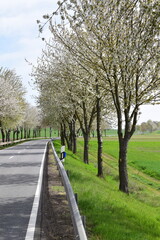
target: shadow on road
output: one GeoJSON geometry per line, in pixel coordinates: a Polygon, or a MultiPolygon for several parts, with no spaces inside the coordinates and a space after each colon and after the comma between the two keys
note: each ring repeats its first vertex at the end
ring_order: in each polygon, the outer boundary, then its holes
{"type": "Polygon", "coordinates": [[[30,215],[33,198],[29,198],[25,199],[20,199],[15,202],[11,199],[3,205],[1,203],[0,208],[0,240],[21,240],[25,239],[26,231],[28,229],[24,228],[24,226],[28,226],[29,217],[30,215]]]}

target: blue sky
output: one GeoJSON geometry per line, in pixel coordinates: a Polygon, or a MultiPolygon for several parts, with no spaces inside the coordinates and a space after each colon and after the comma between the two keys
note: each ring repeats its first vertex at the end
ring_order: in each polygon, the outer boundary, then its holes
{"type": "MultiPolygon", "coordinates": [[[[32,85],[29,74],[31,73],[31,68],[25,60],[26,58],[29,62],[36,63],[37,57],[41,55],[42,48],[44,47],[44,43],[39,36],[38,27],[36,20],[43,20],[42,16],[48,13],[49,14],[53,12],[57,7],[56,0],[16,0],[13,1],[9,0],[0,1],[0,67],[4,67],[11,69],[15,69],[18,75],[22,77],[23,84],[27,91],[26,97],[28,102],[35,106],[35,101],[33,95],[37,94],[32,85]]],[[[50,35],[49,31],[45,30],[45,37],[50,35]]]]}
{"type": "MultiPolygon", "coordinates": [[[[28,65],[25,59],[34,64],[39,56],[41,56],[41,52],[43,47],[44,47],[44,43],[39,36],[38,28],[36,20],[42,20],[42,16],[48,13],[49,14],[57,9],[57,0],[5,0],[0,2],[0,67],[5,67],[11,69],[15,69],[18,75],[22,77],[23,84],[27,91],[26,97],[27,101],[33,105],[35,105],[35,101],[33,96],[37,94],[36,90],[33,89],[34,87],[31,81],[31,77],[29,75],[31,72],[31,66],[28,65]]],[[[160,121],[160,106],[145,106],[140,109],[142,113],[139,120],[139,123],[146,121],[150,119],[153,120],[160,121]]],[[[49,38],[51,36],[47,28],[44,33],[45,38],[49,38]]]]}

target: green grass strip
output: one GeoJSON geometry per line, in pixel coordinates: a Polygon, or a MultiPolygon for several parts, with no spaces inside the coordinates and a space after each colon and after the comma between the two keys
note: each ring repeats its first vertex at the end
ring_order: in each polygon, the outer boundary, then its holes
{"type": "MultiPolygon", "coordinates": [[[[87,232],[90,240],[160,240],[160,203],[160,195],[156,195],[156,201],[152,205],[152,201],[154,198],[154,193],[147,188],[147,190],[139,188],[136,193],[130,194],[129,196],[118,191],[118,181],[112,177],[114,175],[106,175],[106,177],[100,179],[96,177],[97,171],[94,158],[89,165],[84,164],[80,158],[82,144],[81,140],[78,144],[78,157],[67,150],[67,157],[65,163],[65,167],[69,172],[70,179],[74,192],[78,193],[78,200],[81,213],[87,217],[87,232]]],[[[60,150],[60,145],[57,140],[55,146],[57,150],[60,150]]],[[[93,154],[95,146],[93,142],[93,149],[90,150],[93,154]]]]}

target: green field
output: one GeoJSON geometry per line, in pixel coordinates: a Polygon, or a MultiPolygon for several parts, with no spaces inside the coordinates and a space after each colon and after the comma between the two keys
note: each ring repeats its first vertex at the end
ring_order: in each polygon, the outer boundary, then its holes
{"type": "MultiPolygon", "coordinates": [[[[77,156],[68,151],[65,166],[69,171],[70,178],[74,191],[78,193],[79,205],[82,215],[87,216],[87,233],[90,240],[160,240],[160,182],[159,178],[160,168],[160,156],[159,152],[160,146],[160,136],[156,135],[148,135],[146,136],[134,136],[129,145],[128,156],[128,163],[130,196],[127,195],[118,191],[118,170],[117,166],[118,152],[118,143],[116,137],[109,137],[104,139],[103,144],[104,145],[103,154],[104,178],[99,179],[96,175],[97,173],[97,164],[96,160],[97,150],[97,141],[95,138],[90,140],[90,153],[89,157],[90,161],[90,165],[86,165],[82,162],[83,150],[83,141],[80,137],[78,141],[78,149],[77,156]]],[[[56,148],[61,149],[58,140],[56,143],[56,148]]]]}
{"type": "MultiPolygon", "coordinates": [[[[128,151],[128,164],[140,170],[145,173],[149,174],[150,176],[160,180],[160,136],[153,136],[147,135],[149,136],[142,137],[138,136],[134,136],[132,140],[130,141],[128,151]]],[[[109,139],[104,140],[104,153],[108,154],[113,157],[117,159],[118,159],[118,143],[116,138],[112,139],[112,141],[109,139]]]]}

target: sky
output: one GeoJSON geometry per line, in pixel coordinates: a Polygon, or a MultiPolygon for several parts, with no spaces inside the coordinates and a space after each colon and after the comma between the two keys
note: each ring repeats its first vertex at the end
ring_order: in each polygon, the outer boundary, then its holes
{"type": "Polygon", "coordinates": [[[0,2],[0,67],[11,69],[15,69],[16,73],[22,77],[23,86],[24,86],[27,92],[26,97],[27,101],[33,105],[35,105],[35,99],[32,95],[37,95],[33,82],[30,75],[33,68],[27,63],[25,59],[29,62],[36,64],[37,58],[41,56],[42,49],[44,48],[44,41],[42,41],[42,37],[49,37],[49,30],[46,29],[43,34],[39,36],[37,20],[43,20],[42,16],[46,14],[50,14],[57,9],[57,1],[55,0],[5,0],[0,2]]]}
{"type": "MultiPolygon", "coordinates": [[[[50,14],[57,9],[57,0],[12,0],[5,0],[0,2],[0,67],[11,69],[15,69],[16,73],[22,77],[23,86],[24,86],[27,92],[26,96],[26,100],[32,105],[36,105],[35,96],[37,96],[37,92],[34,85],[30,75],[32,71],[32,67],[27,63],[25,59],[33,64],[36,64],[37,58],[41,56],[41,52],[45,45],[44,41],[42,41],[42,37],[48,38],[52,36],[46,28],[43,34],[39,36],[38,26],[36,22],[38,19],[43,21],[42,16],[46,14],[50,14]]],[[[142,106],[141,109],[142,114],[140,115],[138,123],[145,122],[148,120],[156,121],[160,121],[160,105],[156,106],[142,106]]]]}

